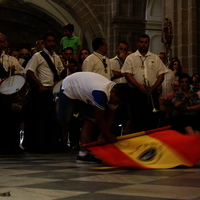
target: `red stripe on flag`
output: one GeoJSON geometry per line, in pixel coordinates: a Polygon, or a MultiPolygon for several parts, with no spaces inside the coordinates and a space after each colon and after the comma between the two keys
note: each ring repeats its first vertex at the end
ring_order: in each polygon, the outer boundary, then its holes
{"type": "Polygon", "coordinates": [[[126,167],[134,167],[142,169],[151,169],[146,167],[145,167],[141,165],[137,162],[136,162],[125,154],[119,149],[114,145],[112,144],[108,144],[101,146],[95,146],[86,148],[89,149],[91,151],[104,162],[109,165],[115,166],[126,167]]]}
{"type": "Polygon", "coordinates": [[[172,130],[166,130],[168,131],[157,132],[149,135],[147,136],[152,137],[161,141],[167,145],[168,146],[169,146],[178,153],[186,160],[190,163],[191,163],[191,166],[195,165],[200,159],[200,137],[195,135],[190,135],[182,134],[176,131],[172,130]]]}
{"type": "Polygon", "coordinates": [[[98,146],[86,147],[91,151],[103,161],[107,164],[115,166],[126,167],[134,167],[142,169],[163,168],[171,168],[180,165],[192,166],[196,164],[200,159],[200,137],[193,135],[184,135],[176,131],[172,130],[168,130],[166,131],[156,132],[151,134],[147,136],[143,136],[137,137],[138,139],[133,138],[125,140],[122,146],[116,145],[120,142],[113,144],[107,144],[102,146],[98,146]],[[152,163],[147,161],[143,162],[139,159],[138,161],[138,157],[130,156],[129,147],[133,153],[136,149],[139,155],[147,149],[151,149],[151,147],[155,147],[156,144],[161,147],[162,151],[158,152],[157,156],[162,159],[155,164],[155,158],[152,163]],[[139,140],[139,144],[137,142],[140,137],[143,140],[139,140]],[[128,150],[128,156],[124,150],[128,150]],[[156,141],[152,141],[153,138],[156,141]],[[127,149],[125,149],[128,143],[127,149]],[[140,142],[144,140],[144,142],[140,142]],[[140,153],[140,149],[142,150],[140,153]],[[123,150],[121,148],[120,150],[121,146],[123,150]]]}

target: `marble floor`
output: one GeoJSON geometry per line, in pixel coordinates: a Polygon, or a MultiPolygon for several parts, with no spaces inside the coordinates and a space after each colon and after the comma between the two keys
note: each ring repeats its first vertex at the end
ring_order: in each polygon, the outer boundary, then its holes
{"type": "Polygon", "coordinates": [[[187,200],[200,200],[200,162],[191,168],[181,167],[173,169],[161,170],[142,170],[131,168],[121,168],[110,171],[100,171],[93,168],[98,165],[90,164],[76,164],[75,161],[77,152],[71,152],[64,154],[28,154],[26,153],[18,155],[0,155],[0,199],[7,200],[80,200],[134,200],[187,200]]]}

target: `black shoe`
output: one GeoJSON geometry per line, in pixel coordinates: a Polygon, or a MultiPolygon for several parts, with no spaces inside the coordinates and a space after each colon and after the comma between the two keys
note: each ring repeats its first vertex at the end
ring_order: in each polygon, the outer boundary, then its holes
{"type": "Polygon", "coordinates": [[[102,163],[102,161],[93,155],[94,154],[89,153],[84,156],[82,156],[78,155],[77,158],[76,163],[81,164],[91,164],[94,163],[92,164],[98,163],[102,163]]]}

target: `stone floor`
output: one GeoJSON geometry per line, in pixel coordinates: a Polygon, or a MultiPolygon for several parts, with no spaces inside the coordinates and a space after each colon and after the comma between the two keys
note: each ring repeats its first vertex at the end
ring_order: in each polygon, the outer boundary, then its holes
{"type": "Polygon", "coordinates": [[[107,171],[94,170],[95,164],[76,164],[75,161],[77,152],[71,152],[66,154],[32,154],[10,155],[0,155],[0,199],[7,200],[13,199],[18,200],[87,200],[143,200],[175,200],[179,199],[196,200],[200,200],[200,162],[192,168],[182,167],[164,170],[142,170],[131,168],[123,168],[107,171]]]}

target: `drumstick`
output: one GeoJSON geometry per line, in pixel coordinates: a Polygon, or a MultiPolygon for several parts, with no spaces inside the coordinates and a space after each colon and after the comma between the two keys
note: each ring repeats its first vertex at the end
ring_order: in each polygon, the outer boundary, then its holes
{"type": "Polygon", "coordinates": [[[11,63],[9,62],[9,71],[10,69],[9,74],[10,81],[9,82],[9,86],[12,85],[13,80],[12,75],[12,68],[10,68],[11,65],[12,67],[13,62],[12,64],[12,60],[11,63]],[[11,77],[11,78],[10,79],[10,77],[11,77]]]}
{"type": "MultiPolygon", "coordinates": [[[[70,72],[67,66],[67,76],[70,75],[70,72]]],[[[68,59],[66,65],[68,65],[69,64],[68,59]]]]}

